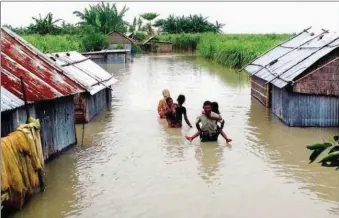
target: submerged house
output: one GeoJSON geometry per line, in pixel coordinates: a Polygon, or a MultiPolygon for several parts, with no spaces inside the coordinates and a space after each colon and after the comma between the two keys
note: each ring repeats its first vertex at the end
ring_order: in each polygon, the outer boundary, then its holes
{"type": "Polygon", "coordinates": [[[270,50],[250,63],[245,69],[251,75],[251,95],[258,100],[265,106],[271,109],[273,113],[289,126],[308,127],[339,127],[339,34],[333,33],[323,30],[317,33],[311,32],[309,28],[294,36],[292,38],[270,50]]]}
{"type": "Polygon", "coordinates": [[[74,117],[74,105],[73,103],[74,95],[87,91],[64,74],[60,68],[56,67],[54,63],[42,53],[13,32],[5,28],[1,28],[1,32],[2,36],[1,41],[1,137],[6,136],[16,128],[18,124],[25,123],[27,120],[26,111],[24,107],[24,93],[22,89],[21,77],[23,80],[25,93],[27,102],[29,103],[29,116],[35,117],[40,120],[41,128],[41,137],[44,156],[45,160],[69,146],[77,143],[76,137],[74,117]]]}
{"type": "Polygon", "coordinates": [[[75,111],[75,119],[76,123],[85,123],[89,122],[92,118],[106,107],[106,106],[111,104],[112,94],[112,85],[118,81],[113,77],[113,76],[91,60],[77,52],[73,51],[72,52],[68,52],[49,54],[50,59],[54,61],[56,65],[63,69],[65,74],[86,89],[86,92],[77,94],[74,99],[75,111]]]}
{"type": "Polygon", "coordinates": [[[119,32],[114,31],[109,33],[108,32],[109,49],[122,49],[129,50],[129,54],[132,48],[132,45],[135,44],[133,40],[124,34],[119,32]]]}
{"type": "Polygon", "coordinates": [[[172,43],[167,41],[161,41],[154,37],[151,37],[145,41],[142,45],[141,47],[142,47],[144,51],[152,52],[163,53],[168,53],[172,52],[172,43]]]}
{"type": "Polygon", "coordinates": [[[132,33],[128,34],[127,36],[131,39],[136,43],[139,43],[143,40],[141,38],[136,35],[132,33]]]}
{"type": "Polygon", "coordinates": [[[116,49],[112,50],[103,50],[99,51],[87,52],[82,53],[82,55],[88,57],[93,61],[98,64],[116,64],[127,63],[129,56],[130,50],[128,49],[116,49]]]}

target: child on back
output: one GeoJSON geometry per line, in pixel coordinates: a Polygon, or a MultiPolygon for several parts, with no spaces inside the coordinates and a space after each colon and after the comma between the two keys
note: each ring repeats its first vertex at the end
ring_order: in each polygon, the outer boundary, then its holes
{"type": "MultiPolygon", "coordinates": [[[[225,124],[224,120],[223,120],[220,127],[218,125],[217,127],[219,132],[226,141],[228,143],[232,141],[232,139],[228,138],[225,132],[222,130],[224,126],[224,122],[225,124]]],[[[213,102],[211,103],[212,105],[212,112],[213,112],[217,114],[221,117],[220,114],[219,110],[219,106],[217,102],[213,102]]],[[[204,113],[204,111],[201,112],[204,113]]]]}
{"type": "MultiPolygon", "coordinates": [[[[232,141],[232,139],[228,138],[224,131],[222,130],[224,126],[224,121],[220,115],[218,103],[217,102],[213,102],[211,103],[210,103],[212,110],[213,113],[210,113],[209,115],[212,120],[216,120],[214,121],[217,123],[218,120],[221,121],[221,124],[220,128],[217,124],[215,125],[217,126],[217,132],[221,134],[226,141],[228,143],[232,141]]],[[[186,135],[186,139],[190,141],[191,142],[202,133],[201,132],[198,128],[198,132],[197,132],[192,136],[191,137],[187,136],[186,135]]],[[[206,115],[206,113],[204,109],[202,112],[202,115],[206,115]]]]}

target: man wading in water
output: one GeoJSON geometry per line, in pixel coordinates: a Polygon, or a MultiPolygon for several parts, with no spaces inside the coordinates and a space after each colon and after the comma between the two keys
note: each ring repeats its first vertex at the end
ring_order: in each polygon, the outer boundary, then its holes
{"type": "Polygon", "coordinates": [[[186,135],[186,139],[190,141],[190,142],[195,138],[200,135],[201,140],[202,142],[209,141],[217,141],[217,139],[220,133],[220,129],[218,129],[218,127],[217,122],[221,123],[222,127],[223,122],[224,122],[221,116],[216,113],[212,112],[212,103],[209,101],[205,101],[203,106],[204,112],[203,114],[202,114],[197,118],[196,125],[198,132],[194,135],[190,137],[186,135]],[[201,122],[201,126],[200,128],[200,124],[201,122]]]}

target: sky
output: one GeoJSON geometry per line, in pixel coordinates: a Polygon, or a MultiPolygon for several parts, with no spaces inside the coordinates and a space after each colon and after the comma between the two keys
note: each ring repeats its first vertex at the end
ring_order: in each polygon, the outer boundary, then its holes
{"type": "MultiPolygon", "coordinates": [[[[119,9],[125,5],[129,8],[125,20],[131,23],[134,17],[146,12],[155,12],[160,14],[159,18],[165,18],[171,14],[179,16],[193,14],[201,14],[211,22],[215,23],[215,20],[226,25],[222,30],[226,33],[286,33],[299,32],[304,29],[311,26],[317,28],[329,29],[334,31],[339,32],[339,2],[118,2],[117,5],[119,9]]],[[[1,24],[9,24],[15,27],[26,26],[32,22],[32,16],[36,17],[40,15],[45,16],[48,12],[52,12],[55,18],[60,18],[70,23],[76,23],[80,21],[72,12],[77,10],[81,11],[90,4],[96,4],[96,2],[1,2],[1,24]]]]}

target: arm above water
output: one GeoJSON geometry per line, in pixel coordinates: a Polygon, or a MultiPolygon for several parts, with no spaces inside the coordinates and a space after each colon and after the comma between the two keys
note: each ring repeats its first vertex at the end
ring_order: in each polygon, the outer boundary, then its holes
{"type": "Polygon", "coordinates": [[[199,116],[196,121],[196,127],[198,130],[200,134],[202,131],[200,125],[201,120],[200,116],[199,116]]]}
{"type": "Polygon", "coordinates": [[[186,108],[184,109],[184,113],[183,113],[185,121],[190,128],[192,128],[192,126],[189,120],[188,120],[186,108]]]}
{"type": "Polygon", "coordinates": [[[209,119],[214,120],[220,121],[220,123],[223,119],[222,116],[213,112],[212,111],[210,115],[206,115],[209,119]]]}

